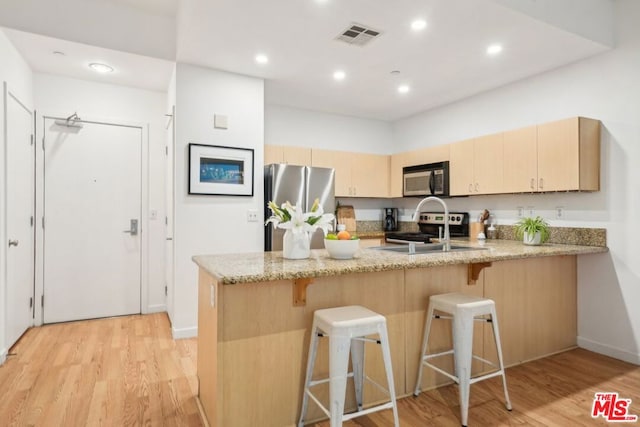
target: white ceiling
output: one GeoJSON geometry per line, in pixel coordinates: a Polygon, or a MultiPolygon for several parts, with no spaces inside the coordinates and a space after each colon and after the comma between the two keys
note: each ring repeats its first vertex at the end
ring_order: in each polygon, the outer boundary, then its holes
{"type": "Polygon", "coordinates": [[[169,81],[173,60],[264,78],[268,103],[385,120],[394,120],[466,97],[606,51],[612,46],[613,0],[368,0],[215,0],[24,0],[0,0],[0,25],[14,29],[5,32],[35,71],[66,75],[164,91],[169,81]],[[368,25],[384,33],[365,47],[353,46],[334,40],[352,22],[368,25]],[[85,64],[92,61],[107,62],[118,71],[107,76],[90,73],[85,64]],[[492,43],[501,43],[505,50],[496,57],[486,56],[486,47],[492,43]],[[410,24],[416,18],[426,19],[428,26],[421,32],[411,31],[410,24]],[[267,53],[270,63],[260,66],[253,61],[257,53],[267,53]],[[348,75],[343,82],[333,81],[332,74],[337,69],[343,69],[348,75]],[[410,84],[411,92],[401,95],[395,90],[400,83],[410,84]],[[51,54],[55,50],[66,52],[65,56],[51,54]]]}

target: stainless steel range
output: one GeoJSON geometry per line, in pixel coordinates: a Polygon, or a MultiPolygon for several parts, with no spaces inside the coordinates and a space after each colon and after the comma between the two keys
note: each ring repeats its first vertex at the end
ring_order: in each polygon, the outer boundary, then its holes
{"type": "MultiPolygon", "coordinates": [[[[417,242],[430,243],[432,238],[438,238],[440,233],[444,233],[444,213],[425,212],[421,212],[418,224],[420,232],[389,232],[385,233],[385,241],[391,243],[404,243],[417,242]]],[[[450,237],[469,237],[469,213],[464,213],[449,213],[450,237]]]]}

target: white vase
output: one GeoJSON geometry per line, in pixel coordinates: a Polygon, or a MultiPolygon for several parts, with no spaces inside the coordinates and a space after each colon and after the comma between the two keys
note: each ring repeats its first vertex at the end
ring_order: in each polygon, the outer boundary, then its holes
{"type": "Polygon", "coordinates": [[[310,242],[311,244],[309,233],[305,232],[294,233],[291,229],[287,229],[284,234],[283,239],[283,257],[289,259],[307,259],[310,255],[310,242]]]}
{"type": "Polygon", "coordinates": [[[529,233],[525,232],[523,236],[523,243],[526,245],[540,245],[541,243],[541,235],[539,231],[534,234],[529,233]]]}

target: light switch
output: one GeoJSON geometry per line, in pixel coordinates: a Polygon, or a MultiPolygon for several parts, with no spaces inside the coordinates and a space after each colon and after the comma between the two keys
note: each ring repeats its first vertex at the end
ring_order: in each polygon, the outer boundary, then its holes
{"type": "Polygon", "coordinates": [[[214,117],[214,128],[219,129],[228,129],[228,117],[225,115],[215,114],[214,117]]]}

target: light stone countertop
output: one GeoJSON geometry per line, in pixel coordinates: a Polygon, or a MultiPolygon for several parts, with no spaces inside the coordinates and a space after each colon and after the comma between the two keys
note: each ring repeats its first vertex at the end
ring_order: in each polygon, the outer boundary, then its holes
{"type": "Polygon", "coordinates": [[[475,242],[453,240],[453,244],[487,249],[445,253],[441,252],[411,255],[371,248],[361,248],[352,260],[337,260],[330,258],[326,249],[313,249],[308,259],[298,260],[290,260],[282,258],[282,252],[268,252],[210,255],[199,255],[192,258],[196,264],[224,284],[250,283],[341,275],[347,274],[430,267],[458,264],[466,264],[546,256],[577,255],[603,253],[608,251],[608,247],[549,244],[538,246],[527,246],[518,241],[502,240],[489,240],[483,246],[475,242]]]}

